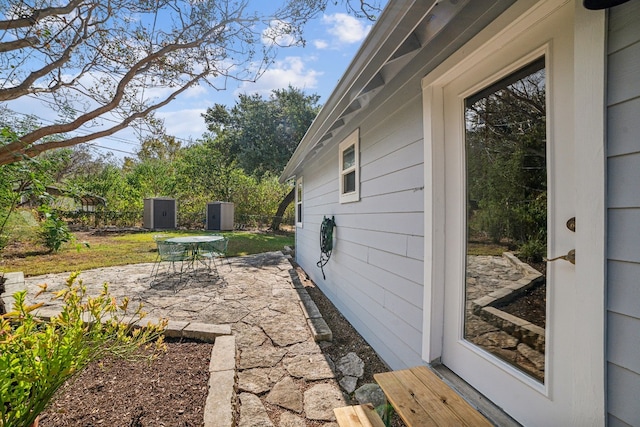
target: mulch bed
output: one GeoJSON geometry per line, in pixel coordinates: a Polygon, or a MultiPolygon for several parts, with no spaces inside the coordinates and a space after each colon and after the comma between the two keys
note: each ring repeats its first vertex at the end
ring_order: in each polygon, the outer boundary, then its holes
{"type": "Polygon", "coordinates": [[[41,415],[39,427],[71,426],[166,427],[190,427],[203,425],[203,411],[208,391],[209,367],[212,344],[193,342],[167,341],[167,350],[152,361],[143,358],[133,361],[112,358],[93,364],[61,388],[52,405],[41,415]]]}
{"type": "Polygon", "coordinates": [[[521,295],[505,304],[497,305],[496,308],[520,318],[528,321],[545,329],[546,321],[546,284],[541,284],[525,291],[521,295]]]}

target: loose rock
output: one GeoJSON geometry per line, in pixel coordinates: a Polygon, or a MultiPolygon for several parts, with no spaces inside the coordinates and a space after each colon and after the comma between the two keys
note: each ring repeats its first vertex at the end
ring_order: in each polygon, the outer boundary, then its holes
{"type": "Polygon", "coordinates": [[[387,401],[383,391],[377,384],[369,383],[370,384],[365,384],[356,390],[354,395],[359,404],[363,404],[370,403],[375,407],[382,406],[380,405],[386,404],[387,401]]]}
{"type": "Polygon", "coordinates": [[[337,369],[345,376],[350,376],[359,378],[363,376],[364,372],[364,363],[354,352],[350,352],[339,360],[336,365],[337,369]]]}
{"type": "Polygon", "coordinates": [[[344,376],[339,382],[340,386],[348,393],[353,393],[357,385],[358,378],[357,377],[349,376],[344,376]]]}

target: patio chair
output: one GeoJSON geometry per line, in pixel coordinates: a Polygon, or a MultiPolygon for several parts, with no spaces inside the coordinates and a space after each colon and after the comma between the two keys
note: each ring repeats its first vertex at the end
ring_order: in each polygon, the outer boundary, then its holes
{"type": "Polygon", "coordinates": [[[154,281],[157,277],[162,262],[169,262],[169,268],[172,268],[175,274],[176,272],[176,263],[180,261],[180,281],[182,274],[184,261],[189,261],[191,258],[187,246],[181,244],[171,243],[161,240],[157,240],[158,256],[151,273],[154,281]]]}
{"type": "MultiPolygon", "coordinates": [[[[199,245],[197,254],[199,259],[205,261],[205,262],[210,272],[211,270],[211,264],[217,272],[215,265],[215,259],[218,258],[226,257],[228,242],[228,238],[222,238],[221,240],[217,240],[212,242],[204,242],[199,245]]],[[[228,263],[230,268],[230,263],[228,263]]]]}

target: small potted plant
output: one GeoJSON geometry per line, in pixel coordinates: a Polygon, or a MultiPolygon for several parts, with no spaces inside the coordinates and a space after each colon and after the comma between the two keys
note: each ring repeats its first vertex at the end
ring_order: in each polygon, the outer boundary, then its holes
{"type": "MultiPolygon", "coordinates": [[[[60,386],[92,362],[111,354],[122,357],[131,355],[139,346],[154,344],[162,349],[162,332],[166,326],[166,321],[140,327],[142,318],[146,315],[139,306],[131,313],[127,297],[118,302],[110,295],[106,283],[100,295],[92,297],[86,295],[86,287],[77,279],[78,273],[72,273],[62,290],[53,293],[54,298],[62,300],[63,304],[60,314],[45,321],[34,315],[34,311],[43,304],[28,305],[26,301],[27,291],[14,293],[14,309],[0,317],[0,427],[36,425],[39,415],[47,406],[60,386]]],[[[42,285],[40,293],[47,292],[46,285],[42,285]]]]}

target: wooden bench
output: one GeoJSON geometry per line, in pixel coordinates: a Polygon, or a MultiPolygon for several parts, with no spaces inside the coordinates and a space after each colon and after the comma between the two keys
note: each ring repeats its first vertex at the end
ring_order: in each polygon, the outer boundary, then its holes
{"type": "Polygon", "coordinates": [[[363,405],[359,405],[336,408],[334,410],[337,422],[340,427],[385,427],[384,423],[375,410],[372,404],[367,404],[363,405]]]}
{"type": "Polygon", "coordinates": [[[375,374],[374,378],[383,390],[387,398],[406,425],[410,427],[439,426],[485,426],[489,427],[493,425],[482,415],[438,377],[435,373],[425,366],[420,366],[408,369],[375,374]]]}

